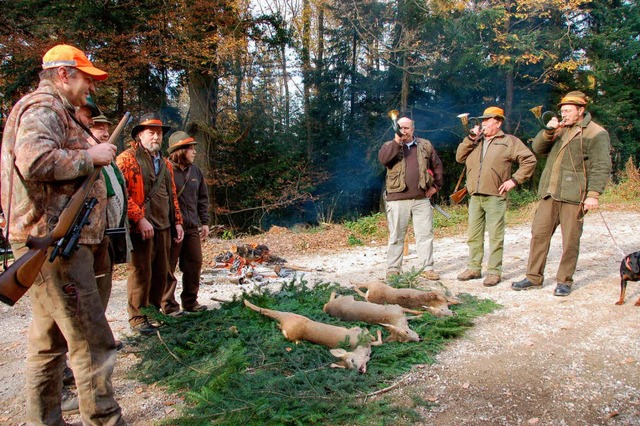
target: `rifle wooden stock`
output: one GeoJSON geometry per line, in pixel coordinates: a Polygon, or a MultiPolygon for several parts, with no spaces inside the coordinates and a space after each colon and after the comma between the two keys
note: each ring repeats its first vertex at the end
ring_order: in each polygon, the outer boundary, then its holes
{"type": "MultiPolygon", "coordinates": [[[[48,250],[56,241],[65,236],[73,226],[83,208],[85,200],[103,168],[99,166],[88,176],[77,191],[72,196],[59,216],[55,227],[50,233],[40,238],[29,236],[25,244],[28,249],[22,256],[14,261],[5,271],[0,274],[0,301],[12,306],[24,295],[32,285],[40,271],[47,257],[48,250]]],[[[128,122],[131,113],[127,112],[121,120],[109,139],[109,143],[114,143],[128,122]]]]}
{"type": "Polygon", "coordinates": [[[457,191],[450,195],[450,199],[454,204],[458,204],[463,201],[466,196],[468,193],[467,187],[463,187],[463,188],[457,191]]]}

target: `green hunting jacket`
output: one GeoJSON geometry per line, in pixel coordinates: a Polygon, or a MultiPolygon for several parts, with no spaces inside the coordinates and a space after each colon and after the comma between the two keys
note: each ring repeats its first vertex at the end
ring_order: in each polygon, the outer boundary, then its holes
{"type": "Polygon", "coordinates": [[[576,204],[582,203],[587,197],[598,198],[603,191],[611,173],[610,139],[607,131],[602,127],[591,120],[591,115],[586,113],[584,119],[570,128],[562,128],[558,132],[543,130],[538,133],[533,142],[533,149],[536,154],[548,158],[540,180],[538,194],[542,199],[551,196],[554,200],[576,204]]]}

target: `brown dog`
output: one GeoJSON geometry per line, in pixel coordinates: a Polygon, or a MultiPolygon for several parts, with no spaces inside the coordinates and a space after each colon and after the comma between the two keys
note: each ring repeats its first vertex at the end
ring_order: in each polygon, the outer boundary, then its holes
{"type": "MultiPolygon", "coordinates": [[[[635,252],[628,255],[622,260],[620,268],[621,286],[620,299],[616,303],[616,305],[620,305],[624,304],[625,300],[627,281],[633,281],[635,282],[640,280],[640,252],[635,252]]],[[[635,306],[640,306],[640,298],[635,304],[635,306]]]]}

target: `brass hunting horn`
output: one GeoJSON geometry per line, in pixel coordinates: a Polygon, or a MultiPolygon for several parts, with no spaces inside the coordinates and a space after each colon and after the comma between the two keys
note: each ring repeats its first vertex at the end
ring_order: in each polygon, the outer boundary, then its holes
{"type": "Polygon", "coordinates": [[[398,122],[399,111],[394,109],[394,110],[389,111],[387,115],[392,121],[393,128],[396,134],[401,137],[403,136],[402,132],[401,132],[399,127],[398,122]]]}
{"type": "Polygon", "coordinates": [[[537,120],[539,125],[546,130],[554,130],[556,129],[546,126],[546,125],[552,118],[557,117],[556,113],[551,111],[547,111],[543,113],[542,110],[543,106],[542,105],[529,109],[533,113],[537,120]]]}
{"type": "Polygon", "coordinates": [[[476,124],[481,130],[482,128],[482,122],[480,118],[476,117],[469,117],[470,113],[461,113],[463,114],[458,114],[457,116],[460,120],[465,131],[468,135],[470,132],[470,127],[471,129],[470,122],[475,128],[476,124]]]}

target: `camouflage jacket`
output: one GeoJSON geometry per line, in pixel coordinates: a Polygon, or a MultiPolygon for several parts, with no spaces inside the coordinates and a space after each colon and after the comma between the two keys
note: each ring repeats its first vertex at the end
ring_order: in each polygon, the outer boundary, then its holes
{"type": "MultiPolygon", "coordinates": [[[[132,225],[131,229],[137,231],[137,225],[140,220],[145,217],[146,212],[144,182],[142,170],[136,158],[137,143],[132,141],[132,147],[127,149],[117,157],[116,162],[123,174],[125,179],[128,198],[127,202],[129,219],[132,225]]],[[[182,225],[183,221],[181,214],[175,187],[173,167],[169,159],[163,158],[171,179],[171,192],[170,196],[173,201],[173,210],[175,213],[175,224],[182,225]]]]}
{"type": "MultiPolygon", "coordinates": [[[[90,146],[83,135],[83,131],[70,116],[76,111],[51,82],[42,81],[37,90],[22,98],[13,108],[7,120],[3,136],[1,156],[2,172],[2,209],[7,213],[11,168],[11,155],[15,152],[15,169],[13,173],[13,186],[10,219],[10,240],[14,243],[24,243],[29,235],[41,237],[50,232],[57,223],[57,219],[71,197],[94,170],[93,162],[87,151],[90,146]]],[[[105,226],[106,188],[101,173],[88,195],[99,200],[90,217],[91,224],[82,230],[80,244],[97,244],[103,239],[105,226]]]]}

